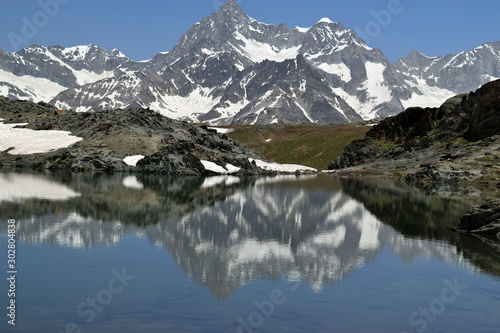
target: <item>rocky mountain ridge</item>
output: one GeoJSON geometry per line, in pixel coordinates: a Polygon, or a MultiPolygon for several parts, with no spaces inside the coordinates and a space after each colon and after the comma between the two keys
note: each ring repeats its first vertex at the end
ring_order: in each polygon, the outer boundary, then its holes
{"type": "Polygon", "coordinates": [[[500,78],[500,64],[498,61],[500,54],[500,42],[491,43],[491,42],[482,45],[472,50],[461,52],[455,55],[449,54],[444,56],[432,57],[427,57],[414,50],[405,58],[399,60],[394,66],[395,70],[401,74],[410,85],[424,85],[430,88],[444,89],[458,94],[476,90],[470,87],[479,87],[486,83],[500,78]]]}
{"type": "Polygon", "coordinates": [[[14,53],[0,53],[0,94],[12,98],[49,101],[61,109],[72,109],[76,111],[149,108],[175,119],[216,124],[262,124],[276,122],[293,122],[342,123],[396,114],[411,106],[438,106],[447,98],[459,93],[466,93],[497,77],[500,58],[498,43],[488,43],[474,50],[444,57],[428,58],[416,52],[392,65],[381,51],[370,47],[352,30],[324,18],[309,28],[289,28],[284,25],[265,24],[247,16],[234,0],[229,0],[219,11],[205,18],[188,30],[170,52],[161,52],[148,61],[135,62],[116,50],[107,51],[93,45],[65,48],[34,45],[14,53]],[[301,64],[295,68],[288,66],[293,61],[301,64]]]}

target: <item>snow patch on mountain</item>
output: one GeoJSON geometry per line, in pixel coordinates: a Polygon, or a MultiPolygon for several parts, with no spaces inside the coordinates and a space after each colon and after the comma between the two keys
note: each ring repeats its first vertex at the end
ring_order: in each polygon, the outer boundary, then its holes
{"type": "Polygon", "coordinates": [[[340,77],[342,81],[348,83],[352,78],[350,69],[344,63],[332,64],[324,63],[320,63],[315,65],[318,69],[322,70],[328,73],[336,75],[340,77]]]}
{"type": "Polygon", "coordinates": [[[133,156],[128,156],[123,159],[123,161],[126,165],[135,167],[139,161],[145,158],[145,156],[141,155],[131,155],[133,156]]]}
{"type": "Polygon", "coordinates": [[[224,102],[223,106],[216,106],[212,109],[220,114],[219,117],[212,119],[207,122],[210,124],[217,124],[230,123],[232,118],[249,104],[249,101],[245,98],[235,103],[232,103],[228,101],[224,102]]]}
{"type": "Polygon", "coordinates": [[[220,97],[214,97],[212,94],[216,88],[208,88],[198,87],[185,97],[177,95],[163,95],[157,94],[157,101],[150,103],[150,108],[159,112],[164,115],[174,119],[189,119],[195,121],[197,115],[203,114],[209,112],[220,101],[220,97]]]}
{"type": "Polygon", "coordinates": [[[385,84],[384,73],[386,66],[383,64],[367,61],[365,64],[367,76],[367,80],[365,81],[365,85],[372,94],[379,99],[383,101],[390,99],[390,91],[387,85],[385,84]]]}
{"type": "Polygon", "coordinates": [[[292,59],[296,58],[302,45],[300,45],[293,47],[281,49],[274,47],[269,44],[256,41],[245,37],[241,33],[237,32],[235,34],[235,38],[241,41],[245,45],[239,49],[253,62],[259,63],[265,60],[280,62],[288,59],[292,59]]]}
{"type": "Polygon", "coordinates": [[[367,95],[366,102],[359,106],[360,107],[354,109],[366,120],[376,117],[377,106],[391,100],[391,92],[389,88],[385,83],[384,75],[383,74],[386,68],[387,67],[383,64],[368,61],[365,63],[367,78],[363,84],[357,89],[365,89],[367,95]]]}
{"type": "Polygon", "coordinates": [[[381,104],[388,102],[392,99],[391,91],[385,83],[384,72],[387,67],[383,64],[367,61],[365,64],[367,78],[365,80],[357,89],[357,93],[365,94],[365,98],[360,99],[358,95],[349,94],[341,88],[332,88],[332,90],[349,104],[363,119],[368,120],[377,117],[377,107],[381,104]]]}
{"type": "MultiPolygon", "coordinates": [[[[44,78],[34,77],[29,75],[17,76],[9,72],[0,69],[0,93],[5,96],[9,95],[10,90],[8,86],[1,84],[4,82],[16,87],[29,96],[28,98],[33,100],[34,102],[45,101],[47,102],[59,93],[67,89],[67,88],[49,80],[44,78]]],[[[16,92],[12,91],[13,97],[23,99],[27,98],[24,96],[16,96],[16,92]]]]}
{"type": "Polygon", "coordinates": [[[334,22],[328,18],[326,17],[323,18],[318,21],[318,23],[329,23],[327,24],[336,23],[334,22]]]}
{"type": "MultiPolygon", "coordinates": [[[[57,57],[51,52],[47,48],[45,53],[50,59],[55,61],[59,63],[62,67],[65,67],[72,71],[76,79],[77,85],[83,85],[95,82],[104,79],[109,78],[114,76],[114,71],[103,71],[102,73],[92,72],[86,69],[77,70],[65,62],[61,59],[57,57]]],[[[77,46],[64,49],[61,53],[73,61],[78,60],[82,61],[85,60],[88,53],[93,46],[91,45],[87,45],[83,46],[77,46]]],[[[120,55],[124,56],[120,51],[120,55]]]]}
{"type": "Polygon", "coordinates": [[[306,33],[310,30],[310,26],[309,28],[305,28],[296,26],[295,28],[294,26],[294,30],[296,30],[302,33],[306,33]]]}
{"type": "Polygon", "coordinates": [[[200,161],[207,171],[211,171],[217,174],[227,175],[230,174],[234,174],[240,171],[242,169],[240,168],[228,163],[225,167],[223,167],[213,162],[205,160],[200,160],[200,161]]]}
{"type": "Polygon", "coordinates": [[[401,99],[401,102],[405,108],[414,107],[438,107],[442,105],[446,100],[456,95],[456,93],[446,89],[434,86],[430,86],[422,79],[416,79],[417,83],[410,81],[406,81],[410,86],[415,87],[423,94],[419,94],[413,93],[410,99],[401,99]]]}
{"type": "Polygon", "coordinates": [[[83,70],[75,71],[77,70],[72,70],[76,78],[79,85],[83,85],[91,83],[108,78],[114,77],[114,71],[104,71],[100,74],[86,70],[87,69],[81,69],[83,70]]]}

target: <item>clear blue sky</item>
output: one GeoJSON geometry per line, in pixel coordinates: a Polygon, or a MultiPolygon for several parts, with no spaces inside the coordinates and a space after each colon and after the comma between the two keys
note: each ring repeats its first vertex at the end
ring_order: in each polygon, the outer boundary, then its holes
{"type": "MultiPolygon", "coordinates": [[[[413,48],[429,56],[442,55],[471,49],[487,42],[500,40],[500,0],[478,0],[474,1],[454,0],[332,0],[325,1],[313,0],[300,1],[288,0],[236,0],[247,14],[259,21],[267,23],[286,23],[289,28],[296,26],[309,27],[323,17],[327,17],[363,34],[369,45],[382,50],[392,62],[407,55],[413,48]],[[389,6],[392,12],[391,16],[381,15],[378,23],[373,13],[387,12],[389,6]]],[[[66,47],[93,43],[106,49],[116,48],[135,60],[145,60],[153,57],[156,53],[170,50],[185,32],[196,22],[216,11],[225,0],[39,0],[1,0],[0,25],[0,46],[8,53],[35,43],[46,46],[59,45],[66,47]],[[42,3],[46,4],[50,15],[43,14],[42,3]],[[26,28],[27,23],[34,24],[37,31],[26,28]],[[14,34],[22,38],[12,41],[14,34]],[[53,7],[53,3],[59,3],[58,8],[53,7]]]]}

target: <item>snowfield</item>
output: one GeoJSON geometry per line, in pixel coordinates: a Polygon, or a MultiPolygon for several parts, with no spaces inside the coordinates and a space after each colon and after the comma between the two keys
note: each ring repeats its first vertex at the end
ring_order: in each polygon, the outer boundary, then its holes
{"type": "Polygon", "coordinates": [[[13,155],[25,155],[37,153],[45,153],[56,150],[61,148],[65,148],[82,140],[83,138],[70,135],[72,133],[65,131],[58,131],[46,130],[36,131],[29,129],[14,127],[27,124],[5,124],[0,121],[0,152],[10,148],[14,148],[8,152],[13,155]]]}
{"type": "Polygon", "coordinates": [[[8,96],[10,92],[10,87],[1,84],[4,82],[10,84],[27,94],[29,98],[36,102],[45,101],[49,101],[61,92],[68,88],[60,85],[47,79],[35,77],[28,75],[18,76],[0,69],[0,93],[5,96],[8,96]]]}

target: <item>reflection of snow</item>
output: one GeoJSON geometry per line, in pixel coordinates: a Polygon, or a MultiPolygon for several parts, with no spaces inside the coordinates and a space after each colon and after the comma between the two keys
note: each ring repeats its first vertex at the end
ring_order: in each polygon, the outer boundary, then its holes
{"type": "Polygon", "coordinates": [[[71,198],[79,196],[81,194],[75,192],[66,186],[34,175],[26,174],[18,174],[14,173],[4,174],[0,173],[0,202],[5,201],[15,202],[30,199],[63,200],[67,200],[71,198]]]}
{"type": "MultiPolygon", "coordinates": [[[[84,248],[99,243],[105,243],[110,245],[118,243],[126,233],[122,224],[118,222],[113,222],[113,228],[101,230],[97,233],[92,232],[97,225],[102,227],[102,223],[94,220],[92,218],[84,217],[75,212],[68,215],[63,219],[55,221],[55,223],[45,225],[41,228],[39,233],[31,233],[25,232],[18,234],[24,242],[35,243],[45,243],[50,244],[54,243],[61,246],[73,248],[84,248]]],[[[30,220],[28,224],[34,224],[36,220],[30,220]]],[[[39,220],[38,223],[45,223],[39,220]]],[[[26,224],[25,229],[28,227],[26,224]]]]}
{"type": "Polygon", "coordinates": [[[380,243],[378,239],[379,231],[381,227],[381,223],[371,214],[369,213],[364,215],[362,220],[358,222],[358,226],[361,231],[361,237],[359,241],[359,248],[368,250],[369,249],[375,249],[379,247],[380,243]]]}
{"type": "Polygon", "coordinates": [[[240,179],[237,177],[224,175],[226,176],[217,176],[209,177],[205,178],[205,179],[201,187],[202,188],[206,188],[213,187],[220,184],[224,183],[226,187],[240,182],[240,179]]]}
{"type": "MultiPolygon", "coordinates": [[[[471,268],[449,243],[418,239],[410,239],[403,237],[391,227],[381,222],[358,201],[339,191],[327,191],[293,185],[295,180],[297,185],[317,176],[308,177],[283,176],[270,178],[261,178],[251,187],[242,192],[229,196],[226,200],[196,213],[184,216],[181,224],[174,228],[165,228],[165,245],[179,264],[186,272],[210,287],[215,296],[225,298],[236,288],[252,280],[288,276],[308,281],[315,291],[320,291],[327,285],[346,278],[351,272],[374,260],[386,247],[406,259],[413,260],[422,256],[433,258],[471,268]],[[173,238],[181,246],[171,246],[173,238]]],[[[156,241],[155,234],[146,231],[147,235],[156,241]]]]}
{"type": "Polygon", "coordinates": [[[275,241],[260,242],[255,240],[245,240],[236,247],[229,249],[235,253],[235,258],[237,263],[257,261],[261,261],[270,258],[276,258],[289,260],[293,259],[290,247],[286,244],[281,244],[275,241]]]}
{"type": "Polygon", "coordinates": [[[333,231],[324,233],[318,235],[313,238],[313,242],[314,244],[331,246],[337,248],[344,242],[346,234],[346,228],[343,224],[333,231]]]}
{"type": "Polygon", "coordinates": [[[124,178],[122,182],[124,186],[129,188],[136,189],[143,189],[144,186],[143,185],[136,177],[137,176],[128,176],[124,178]]]}

